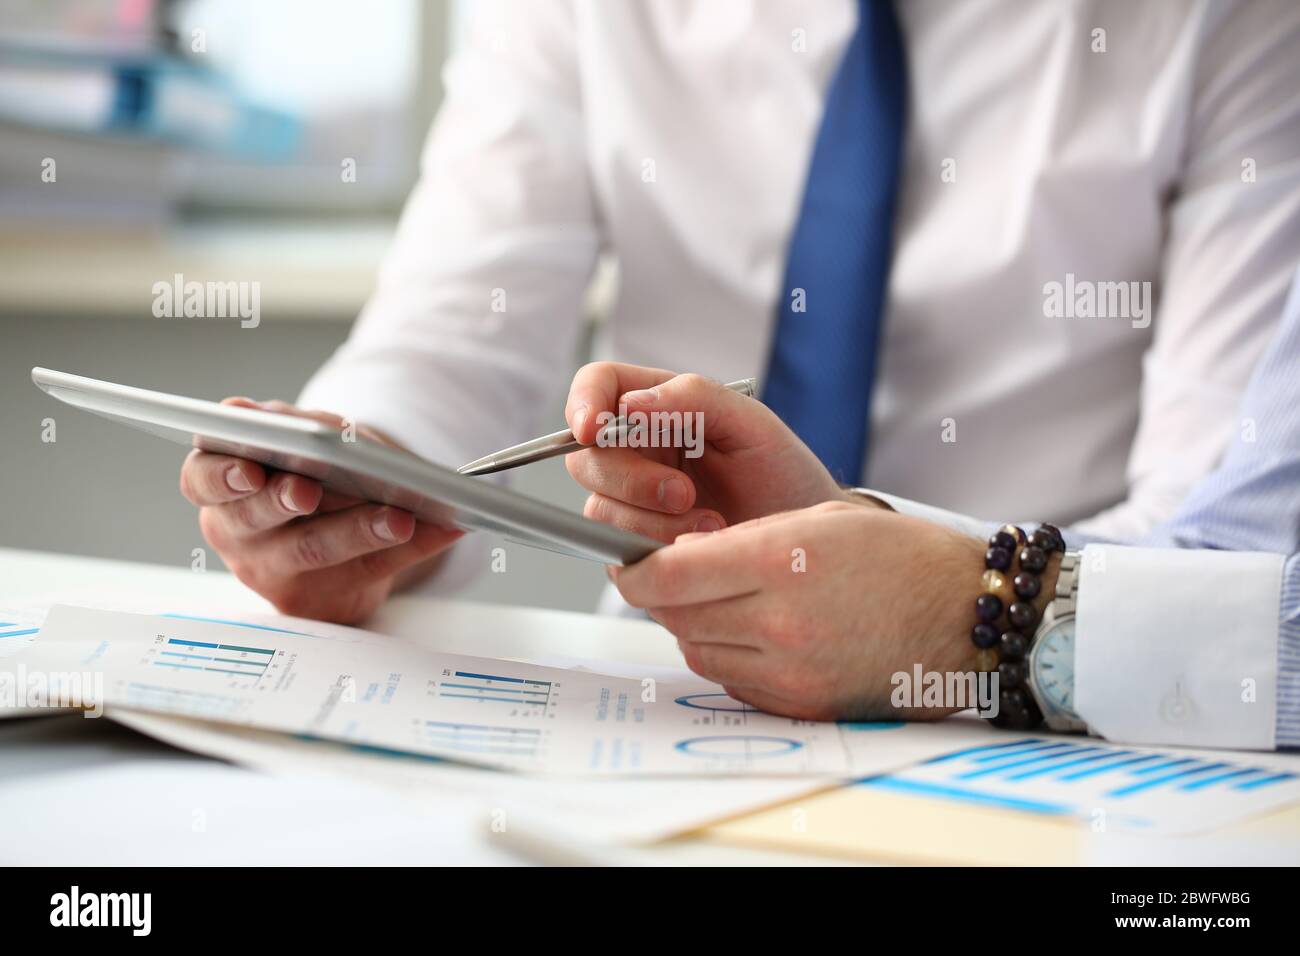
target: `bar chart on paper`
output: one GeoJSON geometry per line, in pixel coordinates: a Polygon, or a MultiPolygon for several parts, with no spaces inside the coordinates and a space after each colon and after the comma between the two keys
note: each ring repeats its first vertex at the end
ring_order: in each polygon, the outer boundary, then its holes
{"type": "Polygon", "coordinates": [[[871,725],[884,733],[767,714],[729,696],[717,685],[681,672],[658,678],[599,673],[586,667],[558,668],[525,662],[450,654],[376,635],[338,638],[221,619],[134,614],[61,606],[51,609],[38,641],[22,655],[29,664],[53,671],[92,669],[104,675],[106,706],[204,718],[379,749],[459,760],[526,772],[587,775],[820,775],[837,780],[915,760],[920,745],[925,756],[952,749],[951,741],[923,743],[900,725],[871,725]]]}
{"type": "Polygon", "coordinates": [[[155,658],[149,663],[155,667],[197,671],[215,675],[225,675],[244,685],[255,684],[268,673],[276,653],[274,649],[237,644],[221,644],[160,635],[155,658]]]}
{"type": "Polygon", "coordinates": [[[505,712],[512,716],[544,718],[554,714],[560,700],[560,684],[549,680],[525,677],[507,676],[455,669],[443,668],[441,679],[432,683],[436,696],[444,700],[473,702],[483,706],[484,712],[505,712]]]}
{"type": "Polygon", "coordinates": [[[949,800],[1036,813],[1079,817],[1098,829],[1113,828],[1152,832],[1189,832],[1300,800],[1300,774],[1272,762],[1252,762],[1248,756],[1226,758],[1118,747],[1093,740],[1026,738],[974,747],[940,756],[900,772],[864,780],[862,786],[949,800]]]}

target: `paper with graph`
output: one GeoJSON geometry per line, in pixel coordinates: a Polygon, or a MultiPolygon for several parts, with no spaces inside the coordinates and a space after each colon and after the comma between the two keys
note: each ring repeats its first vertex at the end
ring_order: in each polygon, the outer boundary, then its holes
{"type": "Polygon", "coordinates": [[[1158,833],[1202,830],[1300,801],[1300,759],[1290,755],[1122,747],[1087,737],[1014,737],[964,748],[864,782],[862,786],[918,796],[1041,814],[1075,817],[1099,831],[1118,829],[1158,833]]]}
{"type": "Polygon", "coordinates": [[[199,718],[522,771],[604,775],[749,773],[845,775],[938,752],[935,743],[916,754],[893,725],[867,725],[887,732],[864,734],[861,726],[801,721],[761,713],[726,696],[718,686],[695,679],[669,682],[441,653],[374,635],[315,634],[260,625],[121,613],[63,606],[52,608],[35,643],[0,663],[0,671],[20,666],[29,672],[99,675],[104,705],[199,718]],[[874,757],[863,766],[853,755],[865,747],[874,757]]]}

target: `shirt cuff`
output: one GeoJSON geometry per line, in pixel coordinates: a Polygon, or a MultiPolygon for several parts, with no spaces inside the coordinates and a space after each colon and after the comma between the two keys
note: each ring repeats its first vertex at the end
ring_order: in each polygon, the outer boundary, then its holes
{"type": "MultiPolygon", "coordinates": [[[[385,374],[380,366],[369,363],[342,363],[332,359],[307,383],[298,399],[299,407],[322,409],[345,417],[349,422],[373,428],[425,460],[453,469],[482,452],[482,448],[473,449],[428,421],[428,417],[409,410],[409,403],[392,386],[393,372],[385,374]]],[[[454,596],[470,584],[490,563],[489,544],[484,533],[473,533],[454,543],[445,553],[436,573],[411,587],[410,592],[430,596],[454,596]]],[[[506,476],[494,476],[488,480],[504,484],[506,476]]]]}
{"type": "Polygon", "coordinates": [[[914,517],[925,519],[979,539],[987,539],[1000,525],[901,497],[866,488],[856,488],[857,492],[879,500],[897,512],[914,517]]]}
{"type": "Polygon", "coordinates": [[[1075,634],[1075,708],[1088,725],[1104,738],[1124,743],[1272,750],[1276,743],[1279,607],[1284,557],[1265,553],[1139,548],[1091,543],[1082,552],[1075,634]]]}

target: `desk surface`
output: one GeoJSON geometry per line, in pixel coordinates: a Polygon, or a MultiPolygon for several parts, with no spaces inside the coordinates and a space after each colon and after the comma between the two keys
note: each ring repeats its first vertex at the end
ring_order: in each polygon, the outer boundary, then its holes
{"type": "MultiPolygon", "coordinates": [[[[290,774],[271,776],[186,753],[107,721],[61,716],[0,723],[0,862],[99,864],[455,863],[508,864],[520,862],[518,846],[499,839],[452,799],[415,802],[361,781],[290,774]]],[[[1065,823],[882,796],[870,814],[882,823],[866,842],[869,857],[882,862],[1115,863],[1280,862],[1300,863],[1300,806],[1213,834],[1161,844],[1093,836],[1065,823]]],[[[449,652],[505,657],[613,660],[656,666],[683,666],[674,641],[655,624],[564,612],[503,608],[401,594],[388,602],[367,626],[449,652]],[[521,626],[501,627],[516,615],[521,626]]],[[[141,610],[214,609],[267,612],[271,607],[228,574],[0,548],[0,605],[37,603],[134,604],[141,610]]],[[[849,862],[843,852],[845,818],[831,793],[713,827],[709,831],[633,854],[610,854],[612,862],[746,864],[849,862]],[[792,839],[789,820],[792,812],[806,825],[792,839]]]]}
{"type": "MultiPolygon", "coordinates": [[[[180,751],[108,721],[56,716],[0,722],[0,822],[0,862],[88,864],[268,863],[519,863],[518,847],[503,847],[479,821],[465,818],[455,806],[414,807],[383,790],[345,781],[266,775],[180,751]],[[266,819],[276,819],[274,842],[266,842],[266,819]]],[[[575,657],[683,667],[675,642],[654,624],[557,611],[490,608],[493,628],[478,627],[490,612],[485,605],[400,594],[389,601],[367,627],[452,652],[518,658],[575,657]],[[527,619],[527,627],[501,628],[502,615],[527,619]]],[[[0,548],[0,604],[102,603],[168,611],[188,607],[269,613],[271,606],[228,574],[0,548]]],[[[722,845],[686,840],[638,857],[638,862],[759,864],[789,862],[834,862],[770,849],[722,845]]]]}

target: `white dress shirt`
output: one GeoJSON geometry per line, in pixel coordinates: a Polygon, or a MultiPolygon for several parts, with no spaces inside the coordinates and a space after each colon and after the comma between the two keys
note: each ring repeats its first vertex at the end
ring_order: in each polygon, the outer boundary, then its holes
{"type": "MultiPolygon", "coordinates": [[[[1298,269],[1282,319],[1234,414],[1234,436],[1220,465],[1194,488],[1173,516],[1130,546],[1090,542],[1070,528],[1064,532],[1069,547],[1082,547],[1075,632],[1074,707],[1096,733],[1121,743],[1208,746],[1247,749],[1300,748],[1300,273],[1298,269]]],[[[987,523],[889,495],[881,495],[893,508],[983,537],[993,529],[987,523]]]]}
{"type": "MultiPolygon", "coordinates": [[[[865,483],[979,516],[1030,516],[1129,541],[1161,522],[1224,451],[1241,391],[1279,312],[1300,239],[1300,5],[1288,3],[972,0],[907,0],[898,4],[909,64],[908,135],[865,483]],[[1146,328],[1140,318],[1052,318],[1045,315],[1046,283],[1150,281],[1156,300],[1146,328]]],[[[555,427],[536,411],[571,373],[586,286],[602,250],[618,257],[619,292],[598,337],[598,356],[733,379],[761,374],[824,92],[856,20],[855,2],[529,0],[472,4],[466,42],[446,67],[446,97],[378,287],[347,342],[310,382],[300,401],[378,426],[427,457],[453,465],[555,427]]]]}

